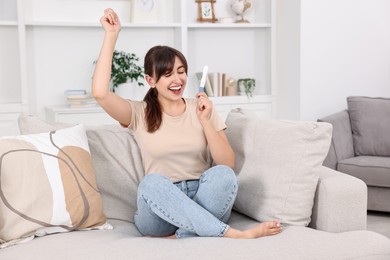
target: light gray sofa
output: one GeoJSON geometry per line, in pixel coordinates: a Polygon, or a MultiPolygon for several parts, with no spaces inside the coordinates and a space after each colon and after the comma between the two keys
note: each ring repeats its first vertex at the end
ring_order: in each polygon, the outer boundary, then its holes
{"type": "MultiPolygon", "coordinates": [[[[86,130],[96,175],[97,182],[103,201],[104,209],[108,222],[114,226],[113,230],[78,231],[44,236],[25,243],[12,246],[0,250],[0,259],[8,260],[19,259],[81,259],[85,260],[114,259],[260,259],[311,259],[390,259],[390,240],[382,235],[366,230],[366,204],[367,192],[366,185],[359,179],[322,166],[316,169],[319,177],[316,189],[309,227],[287,225],[280,235],[249,240],[200,237],[181,239],[170,239],[142,237],[133,223],[133,215],[135,208],[136,187],[142,176],[141,158],[136,144],[130,132],[118,126],[102,126],[86,130]]],[[[27,116],[19,120],[21,132],[31,134],[58,128],[27,116]]],[[[234,210],[229,223],[232,227],[249,228],[258,222],[234,210]]]]}
{"type": "Polygon", "coordinates": [[[390,105],[390,99],[386,98],[376,98],[352,96],[347,98],[348,109],[336,113],[320,119],[318,121],[331,123],[333,126],[333,133],[331,147],[323,165],[358,178],[364,181],[368,187],[368,210],[390,212],[390,105]]]}

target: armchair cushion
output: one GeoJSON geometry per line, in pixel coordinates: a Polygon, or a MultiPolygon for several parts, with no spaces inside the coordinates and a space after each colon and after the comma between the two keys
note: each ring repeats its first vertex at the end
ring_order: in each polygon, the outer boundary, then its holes
{"type": "Polygon", "coordinates": [[[390,157],[368,156],[359,156],[343,160],[338,163],[338,170],[358,178],[362,180],[369,186],[383,187],[390,188],[390,157]]]}
{"type": "Polygon", "coordinates": [[[327,123],[269,120],[261,120],[252,112],[240,109],[235,109],[230,112],[227,119],[227,135],[236,154],[236,163],[235,170],[238,179],[239,189],[234,207],[238,211],[260,221],[279,220],[283,223],[287,224],[304,226],[309,225],[318,178],[318,174],[315,170],[320,167],[328,151],[331,137],[332,126],[327,123]]]}
{"type": "Polygon", "coordinates": [[[383,98],[361,97],[356,96],[354,97],[348,97],[347,100],[351,123],[355,153],[357,155],[382,156],[390,156],[390,140],[389,136],[390,130],[390,98],[383,98]]]}

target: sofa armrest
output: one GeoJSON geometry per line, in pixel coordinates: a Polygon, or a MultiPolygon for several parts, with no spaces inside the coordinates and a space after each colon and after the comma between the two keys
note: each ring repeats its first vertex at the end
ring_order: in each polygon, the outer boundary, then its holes
{"type": "Polygon", "coordinates": [[[333,128],[332,135],[332,140],[330,148],[327,156],[323,164],[325,166],[333,169],[337,169],[337,162],[349,158],[354,157],[354,151],[352,133],[349,114],[348,110],[344,110],[339,112],[317,120],[320,122],[326,122],[332,124],[333,128]]]}
{"type": "Polygon", "coordinates": [[[320,176],[316,192],[312,216],[311,222],[309,226],[315,229],[331,232],[342,232],[354,230],[365,230],[367,223],[367,187],[365,183],[359,179],[349,175],[341,173],[327,167],[321,166],[318,171],[320,176]]]}

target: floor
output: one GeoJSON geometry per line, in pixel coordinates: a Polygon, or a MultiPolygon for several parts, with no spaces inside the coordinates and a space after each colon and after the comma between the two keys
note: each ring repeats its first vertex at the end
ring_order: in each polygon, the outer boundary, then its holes
{"type": "Polygon", "coordinates": [[[367,225],[367,229],[384,235],[390,238],[390,213],[387,213],[370,211],[368,212],[367,225]]]}

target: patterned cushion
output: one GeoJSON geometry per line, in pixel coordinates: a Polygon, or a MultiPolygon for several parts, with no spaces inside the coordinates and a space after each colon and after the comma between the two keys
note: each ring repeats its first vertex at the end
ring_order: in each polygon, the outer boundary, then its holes
{"type": "MultiPolygon", "coordinates": [[[[140,152],[131,130],[122,127],[117,123],[112,125],[108,125],[92,126],[86,127],[86,131],[97,183],[103,202],[105,215],[109,219],[118,219],[133,222],[135,213],[137,208],[137,194],[138,184],[144,175],[144,171],[140,152]]],[[[66,124],[54,123],[50,123],[40,119],[37,116],[21,114],[18,119],[19,129],[22,134],[32,134],[52,131],[66,127],[66,124]]]]}
{"type": "Polygon", "coordinates": [[[96,185],[96,181],[85,130],[82,124],[72,127],[46,133],[29,135],[24,135],[0,138],[0,248],[23,241],[32,239],[36,236],[40,236],[53,233],[92,228],[110,228],[103,211],[102,201],[96,185]]]}

